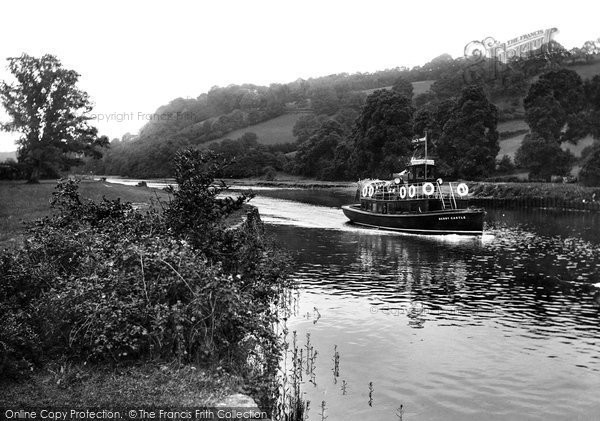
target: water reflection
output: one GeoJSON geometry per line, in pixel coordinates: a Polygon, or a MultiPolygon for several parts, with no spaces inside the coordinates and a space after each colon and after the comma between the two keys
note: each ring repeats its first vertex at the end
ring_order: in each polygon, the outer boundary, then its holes
{"type": "MultiPolygon", "coordinates": [[[[302,286],[297,317],[291,319],[288,326],[302,337],[311,332],[311,342],[320,354],[313,381],[302,388],[315,407],[325,399],[328,419],[394,419],[401,404],[405,419],[588,419],[600,413],[600,403],[595,395],[600,387],[600,313],[593,284],[600,282],[599,222],[595,216],[513,211],[489,211],[486,234],[482,237],[426,237],[382,232],[349,226],[335,207],[295,202],[286,199],[261,197],[259,203],[265,205],[269,229],[295,257],[294,275],[302,286]],[[334,349],[339,353],[339,377],[332,376],[334,349]]],[[[318,419],[318,411],[309,415],[318,419]]]]}

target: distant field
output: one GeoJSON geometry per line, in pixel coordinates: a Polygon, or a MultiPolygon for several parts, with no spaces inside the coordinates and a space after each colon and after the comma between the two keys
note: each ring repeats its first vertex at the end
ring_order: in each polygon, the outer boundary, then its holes
{"type": "Polygon", "coordinates": [[[504,155],[508,155],[513,161],[516,152],[520,146],[524,138],[525,134],[521,134],[501,141],[499,142],[500,146],[500,150],[497,156],[498,159],[502,158],[504,155]]]}
{"type": "Polygon", "coordinates": [[[426,80],[428,81],[424,81],[412,82],[413,88],[413,92],[414,96],[416,96],[427,92],[430,90],[431,86],[435,81],[436,80],[426,80]]]}
{"type": "MultiPolygon", "coordinates": [[[[516,136],[500,141],[500,150],[497,157],[499,159],[506,155],[510,156],[514,161],[514,157],[526,134],[521,134],[516,136]]],[[[569,150],[575,157],[580,158],[583,149],[588,146],[592,145],[595,142],[591,136],[587,136],[574,145],[570,143],[565,142],[560,146],[564,150],[569,150]]],[[[499,126],[499,131],[509,131],[509,129],[500,130],[500,123],[499,126]]],[[[518,130],[516,127],[511,130],[518,130]]]]}
{"type": "MultiPolygon", "coordinates": [[[[293,127],[303,113],[289,113],[261,123],[243,128],[229,133],[223,137],[204,143],[206,145],[226,139],[237,139],[247,132],[254,132],[258,137],[258,143],[269,145],[280,143],[294,143],[296,140],[292,133],[293,127]]],[[[428,80],[430,81],[413,82],[414,92],[415,96],[428,91],[434,80],[428,80]]],[[[367,94],[374,92],[376,89],[361,91],[367,94]]],[[[388,86],[380,89],[390,89],[392,86],[388,86]]]]}
{"type": "Polygon", "coordinates": [[[237,139],[247,132],[254,132],[258,137],[258,143],[269,145],[280,143],[294,143],[296,140],[292,133],[292,129],[300,117],[306,114],[298,113],[289,113],[255,125],[246,127],[229,133],[224,137],[204,143],[209,144],[220,141],[224,139],[237,139]]]}
{"type": "MultiPolygon", "coordinates": [[[[11,243],[15,244],[24,232],[24,227],[21,221],[31,221],[51,214],[50,200],[55,189],[56,181],[52,180],[45,180],[37,184],[27,184],[23,181],[0,181],[0,248],[11,243]]],[[[120,198],[124,201],[132,202],[141,206],[148,206],[157,196],[164,200],[168,200],[168,194],[161,190],[100,182],[80,182],[79,191],[82,198],[90,199],[96,201],[101,201],[103,196],[110,200],[120,198]]]]}
{"type": "MultiPolygon", "coordinates": [[[[413,88],[413,95],[415,96],[429,91],[431,86],[436,80],[428,80],[426,81],[422,81],[412,82],[413,88]]],[[[386,87],[364,90],[360,91],[368,95],[372,93],[377,90],[386,89],[391,89],[393,86],[386,86],[386,87]]]]}
{"type": "Polygon", "coordinates": [[[586,79],[591,78],[596,75],[600,75],[600,59],[590,64],[581,64],[574,66],[567,67],[568,69],[576,71],[581,77],[581,78],[586,79]]]}
{"type": "Polygon", "coordinates": [[[13,152],[0,152],[0,162],[2,162],[8,159],[11,159],[16,160],[16,151],[11,151],[13,152]]]}
{"type": "Polygon", "coordinates": [[[564,150],[569,150],[577,158],[581,157],[582,150],[586,147],[591,145],[594,143],[594,139],[590,136],[580,139],[576,145],[569,143],[563,143],[560,147],[564,150]]]}
{"type": "Polygon", "coordinates": [[[527,124],[524,120],[509,120],[511,121],[507,121],[498,123],[497,128],[498,132],[513,132],[519,130],[528,130],[529,126],[527,124]]]}

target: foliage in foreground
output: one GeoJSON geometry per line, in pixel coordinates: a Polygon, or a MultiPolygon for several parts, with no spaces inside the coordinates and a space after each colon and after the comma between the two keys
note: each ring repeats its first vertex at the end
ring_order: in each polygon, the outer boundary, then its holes
{"type": "Polygon", "coordinates": [[[238,199],[216,197],[222,189],[214,184],[214,175],[222,165],[214,155],[188,150],[179,154],[176,165],[179,188],[163,211],[138,212],[128,203],[105,200],[99,204],[79,198],[76,181],[64,180],[59,183],[51,204],[58,211],[55,216],[38,221],[30,227],[25,245],[17,251],[5,251],[0,256],[0,314],[7,315],[0,326],[1,371],[4,376],[51,360],[66,359],[73,361],[116,362],[155,360],[217,364],[243,375],[258,376],[277,363],[278,341],[271,325],[276,321],[276,305],[286,284],[285,269],[286,259],[271,248],[265,238],[258,215],[250,215],[242,226],[228,230],[222,219],[243,206],[249,196],[243,195],[238,199]],[[252,367],[248,360],[259,361],[252,367]]]}

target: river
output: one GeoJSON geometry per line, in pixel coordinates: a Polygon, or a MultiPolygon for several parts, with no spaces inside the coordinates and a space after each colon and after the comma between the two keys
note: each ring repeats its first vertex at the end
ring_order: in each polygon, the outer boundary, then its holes
{"type": "Polygon", "coordinates": [[[298,308],[288,322],[288,329],[297,333],[298,346],[306,347],[306,336],[317,353],[313,374],[305,376],[302,391],[309,404],[309,419],[364,420],[600,419],[600,290],[592,285],[600,282],[600,215],[586,212],[560,212],[549,210],[487,210],[485,235],[478,237],[405,235],[350,226],[338,206],[352,201],[352,193],[332,190],[261,190],[253,201],[275,239],[295,257],[293,272],[299,284],[298,308]],[[335,351],[339,361],[336,372],[335,351]]]}
{"type": "Polygon", "coordinates": [[[315,356],[303,378],[302,395],[309,402],[309,420],[348,420],[588,420],[600,418],[600,214],[587,212],[562,212],[544,209],[517,210],[487,209],[485,235],[477,237],[409,235],[357,227],[348,223],[338,206],[353,201],[353,192],[341,190],[259,189],[253,201],[273,238],[294,257],[293,274],[299,285],[295,310],[286,323],[290,332],[296,332],[299,347],[315,356]]]}

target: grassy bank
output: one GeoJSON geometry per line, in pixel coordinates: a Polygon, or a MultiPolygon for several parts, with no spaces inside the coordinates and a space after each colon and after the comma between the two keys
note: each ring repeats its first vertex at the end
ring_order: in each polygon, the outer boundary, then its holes
{"type": "Polygon", "coordinates": [[[565,208],[584,209],[595,210],[600,209],[600,187],[587,187],[576,184],[550,183],[519,183],[475,182],[469,184],[470,193],[475,202],[488,199],[501,200],[509,204],[512,202],[519,202],[525,207],[530,205],[535,206],[556,206],[565,208]]]}
{"type": "MultiPolygon", "coordinates": [[[[476,199],[483,198],[510,199],[537,199],[544,198],[563,201],[572,204],[596,202],[600,201],[600,187],[586,187],[578,184],[544,183],[482,182],[469,182],[470,196],[476,199]]],[[[346,189],[352,193],[356,188],[356,182],[348,181],[321,181],[314,179],[296,176],[281,174],[274,180],[270,181],[260,178],[227,180],[234,186],[261,186],[289,188],[325,188],[346,189]]]]}
{"type": "MultiPolygon", "coordinates": [[[[18,243],[24,233],[24,226],[23,221],[31,221],[51,214],[50,200],[55,189],[56,180],[45,180],[38,184],[27,184],[22,181],[0,181],[0,248],[14,245],[18,243]]],[[[150,206],[159,199],[168,200],[168,194],[162,190],[129,186],[104,182],[82,182],[79,189],[82,198],[100,201],[103,196],[110,200],[119,198],[123,201],[132,203],[141,208],[150,206]]]]}
{"type": "Polygon", "coordinates": [[[227,396],[240,390],[242,383],[241,379],[221,372],[209,371],[193,366],[182,366],[151,364],[130,367],[90,366],[79,364],[52,364],[48,367],[33,372],[17,380],[1,380],[0,385],[0,406],[7,407],[63,406],[94,407],[104,406],[112,408],[134,406],[212,406],[221,401],[227,396]]]}
{"type": "Polygon", "coordinates": [[[273,180],[268,180],[263,177],[238,179],[225,179],[226,183],[232,186],[242,187],[247,186],[255,186],[291,188],[304,188],[308,189],[315,188],[347,188],[356,189],[356,182],[352,181],[324,181],[306,177],[288,174],[279,172],[273,180]]]}
{"type": "Polygon", "coordinates": [[[287,258],[271,247],[256,211],[244,218],[248,209],[243,194],[237,199],[221,198],[212,186],[212,173],[197,175],[189,169],[203,160],[192,151],[183,160],[179,189],[170,195],[160,190],[99,182],[61,182],[57,190],[53,181],[30,186],[22,182],[0,182],[2,245],[0,267],[0,406],[122,406],[155,405],[176,407],[215,405],[233,393],[250,393],[258,399],[266,399],[278,358],[277,337],[271,326],[282,291],[288,287],[284,267],[287,258]],[[20,221],[52,216],[28,231],[26,247],[17,247],[26,233],[20,221]],[[162,212],[143,212],[144,208],[155,206],[160,198],[162,212]],[[53,209],[49,203],[55,190],[59,193],[53,209]],[[102,198],[122,201],[100,203],[102,198]],[[252,361],[247,356],[260,352],[252,361]]]}

